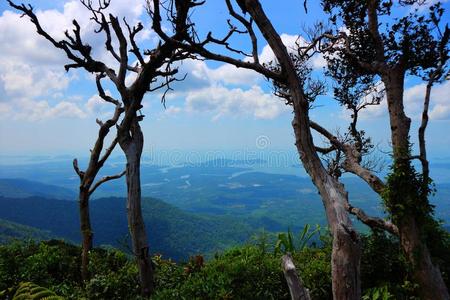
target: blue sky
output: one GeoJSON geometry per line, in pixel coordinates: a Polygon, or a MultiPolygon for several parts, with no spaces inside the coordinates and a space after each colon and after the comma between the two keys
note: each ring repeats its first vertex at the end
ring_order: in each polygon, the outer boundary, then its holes
{"type": "MultiPolygon", "coordinates": [[[[65,61],[64,56],[36,33],[29,21],[13,11],[2,0],[0,9],[0,154],[55,154],[86,155],[94,141],[97,130],[96,118],[105,119],[111,112],[111,107],[98,98],[92,76],[81,70],[65,72],[62,66],[65,61]]],[[[258,138],[264,135],[269,141],[266,150],[294,150],[294,140],[291,125],[291,111],[278,99],[271,95],[271,85],[262,77],[252,72],[212,62],[186,61],[180,68],[180,74],[187,74],[186,81],[173,86],[176,90],[167,97],[166,109],[160,104],[160,93],[148,94],[145,98],[143,113],[147,116],[142,124],[146,141],[145,150],[211,150],[256,149],[258,138]]],[[[30,1],[36,9],[44,27],[56,36],[61,36],[65,28],[69,28],[72,18],[80,20],[85,37],[93,46],[97,57],[112,61],[103,50],[103,36],[93,33],[94,25],[88,22],[89,16],[78,1],[30,1]]],[[[307,16],[303,9],[303,1],[297,0],[272,1],[264,0],[263,6],[288,47],[302,34],[303,30],[318,20],[326,20],[316,1],[309,1],[309,11],[307,16]]],[[[444,133],[450,126],[450,84],[448,82],[434,88],[430,113],[432,118],[427,134],[430,157],[449,156],[450,135],[444,133]]],[[[125,1],[112,0],[111,11],[126,18],[131,23],[142,21],[146,28],[139,39],[140,45],[151,47],[158,40],[151,28],[141,0],[125,1]]],[[[209,0],[205,6],[196,9],[193,16],[201,34],[211,30],[219,35],[225,32],[227,13],[223,1],[209,0]]],[[[389,130],[386,105],[382,104],[365,113],[360,124],[374,139],[381,151],[389,150],[389,130]]],[[[311,117],[331,130],[345,130],[348,122],[347,113],[335,103],[331,97],[325,96],[318,100],[318,107],[311,112],[311,117]]],[[[405,99],[407,111],[413,120],[413,139],[416,133],[425,85],[413,78],[408,78],[405,99]]],[[[272,56],[264,41],[259,38],[259,51],[261,59],[269,61],[272,56]]],[[[319,77],[324,65],[321,57],[314,57],[311,64],[319,77]]],[[[249,46],[246,39],[238,38],[233,41],[244,49],[249,46]]],[[[105,86],[109,91],[114,95],[113,86],[105,86]]],[[[447,0],[444,6],[449,11],[450,4],[447,0]]],[[[444,17],[449,22],[449,12],[444,17]]]]}

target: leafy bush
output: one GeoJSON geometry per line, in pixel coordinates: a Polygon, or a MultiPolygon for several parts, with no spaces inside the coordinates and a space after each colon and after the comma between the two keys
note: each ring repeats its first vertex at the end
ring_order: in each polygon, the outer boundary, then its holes
{"type": "MultiPolygon", "coordinates": [[[[310,228],[305,227],[297,241],[291,232],[280,236],[286,237],[287,244],[275,251],[278,242],[266,233],[256,239],[254,243],[232,248],[205,262],[202,256],[196,256],[186,263],[175,263],[160,256],[153,257],[156,274],[155,280],[156,290],[152,299],[291,299],[281,267],[282,251],[293,250],[292,255],[299,274],[310,292],[313,299],[332,299],[331,290],[331,238],[329,234],[320,235],[320,242],[307,245],[302,241],[309,240],[310,228]],[[289,239],[294,247],[290,248],[289,239]]],[[[0,299],[12,299],[22,282],[30,282],[46,288],[67,299],[140,299],[139,292],[138,271],[133,259],[122,252],[114,249],[95,249],[89,253],[90,258],[89,267],[91,279],[83,283],[80,277],[80,247],[60,241],[50,241],[37,243],[29,241],[0,246],[0,299]]],[[[361,279],[364,299],[416,299],[418,287],[410,277],[407,262],[400,249],[398,239],[378,231],[362,237],[361,279]]],[[[439,242],[441,248],[431,247],[431,251],[435,260],[444,272],[444,278],[448,281],[450,243],[448,238],[439,242]]]]}
{"type": "Polygon", "coordinates": [[[5,246],[0,246],[0,291],[4,291],[0,298],[10,298],[21,282],[26,281],[32,282],[48,288],[67,299],[126,299],[132,295],[133,299],[137,299],[139,294],[138,283],[138,272],[134,263],[123,253],[117,250],[94,249],[90,254],[89,270],[92,275],[91,279],[84,284],[80,276],[80,247],[74,246],[61,241],[52,240],[46,242],[36,243],[31,241],[25,242],[15,242],[5,246]]]}
{"type": "Polygon", "coordinates": [[[80,263],[79,254],[79,247],[74,246],[61,241],[52,240],[46,242],[36,243],[31,241],[25,242],[14,242],[7,246],[0,246],[0,290],[4,290],[21,282],[33,282],[39,285],[50,287],[62,283],[72,284],[74,282],[81,282],[79,268],[80,263]]]}
{"type": "Polygon", "coordinates": [[[29,282],[22,282],[19,286],[12,300],[64,300],[64,298],[58,296],[53,292],[48,289],[39,286],[33,283],[29,282]]]}
{"type": "MultiPolygon", "coordinates": [[[[195,261],[192,261],[185,266],[182,273],[177,271],[179,284],[174,284],[173,280],[165,287],[165,283],[160,281],[161,285],[153,299],[290,299],[289,292],[282,273],[280,265],[280,259],[270,254],[261,253],[257,247],[253,246],[241,246],[243,247],[233,248],[227,251],[223,255],[218,255],[207,264],[203,266],[195,265],[195,261]]],[[[158,274],[162,273],[160,268],[158,274]]]]}
{"type": "Polygon", "coordinates": [[[367,290],[363,297],[362,296],[362,300],[395,300],[394,296],[390,293],[387,285],[384,286],[379,288],[374,288],[367,290]]]}

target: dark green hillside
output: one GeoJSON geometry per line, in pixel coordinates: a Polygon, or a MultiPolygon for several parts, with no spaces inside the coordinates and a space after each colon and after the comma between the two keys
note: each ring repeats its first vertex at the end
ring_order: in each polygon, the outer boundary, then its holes
{"type": "MultiPolygon", "coordinates": [[[[152,251],[178,260],[187,258],[192,254],[213,252],[247,240],[252,231],[249,226],[231,217],[206,216],[188,213],[156,199],[146,197],[143,201],[143,212],[147,227],[152,251]]],[[[0,218],[48,231],[52,234],[78,243],[80,238],[77,202],[49,199],[40,197],[16,198],[0,197],[0,218]]],[[[106,244],[116,246],[122,246],[128,235],[128,229],[126,215],[126,204],[124,198],[102,198],[91,201],[91,211],[94,233],[94,240],[97,245],[106,244]]]]}
{"type": "Polygon", "coordinates": [[[5,244],[10,242],[16,239],[22,239],[44,240],[49,239],[53,237],[48,231],[44,231],[36,228],[27,226],[20,224],[0,219],[0,244],[5,244]]]}
{"type": "Polygon", "coordinates": [[[6,197],[17,198],[24,198],[34,196],[57,199],[72,200],[76,199],[77,195],[75,192],[69,189],[53,185],[50,185],[34,181],[24,179],[16,178],[0,178],[0,196],[6,197]]]}

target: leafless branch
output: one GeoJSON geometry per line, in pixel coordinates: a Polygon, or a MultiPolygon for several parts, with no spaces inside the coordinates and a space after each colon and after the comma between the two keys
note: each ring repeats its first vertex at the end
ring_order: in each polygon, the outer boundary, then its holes
{"type": "Polygon", "coordinates": [[[77,158],[76,160],[75,158],[73,161],[73,167],[75,171],[78,175],[80,178],[80,180],[83,180],[85,173],[79,169],[78,162],[77,158]]]}
{"type": "Polygon", "coordinates": [[[113,141],[112,141],[110,145],[105,151],[105,152],[101,158],[98,162],[98,165],[103,166],[103,165],[110,155],[114,149],[117,144],[118,140],[116,136],[113,141]]]}
{"type": "Polygon", "coordinates": [[[389,221],[380,218],[368,216],[362,209],[355,207],[354,207],[349,204],[348,205],[347,210],[352,214],[356,216],[361,222],[365,224],[371,228],[376,228],[388,231],[389,232],[394,235],[398,236],[399,232],[397,226],[389,221]]]}
{"type": "Polygon", "coordinates": [[[145,62],[135,41],[135,38],[136,34],[143,30],[143,25],[139,22],[137,26],[133,26],[133,28],[131,28],[124,18],[123,20],[128,30],[129,34],[129,38],[132,48],[130,51],[135,55],[142,67],[145,63],[145,62]]]}
{"type": "Polygon", "coordinates": [[[102,184],[108,181],[121,178],[122,176],[126,174],[126,171],[123,171],[122,173],[110,176],[106,176],[102,178],[94,184],[92,188],[89,191],[89,195],[90,195],[102,184]]]}
{"type": "Polygon", "coordinates": [[[104,73],[100,73],[96,75],[96,84],[98,91],[99,96],[104,100],[107,102],[109,102],[117,106],[118,105],[120,105],[120,101],[111,97],[112,96],[106,95],[106,94],[101,84],[101,79],[105,77],[104,73]]]}
{"type": "Polygon", "coordinates": [[[358,176],[368,183],[373,190],[379,194],[381,194],[385,187],[385,183],[377,176],[371,171],[365,168],[360,164],[359,153],[353,146],[347,143],[344,143],[341,141],[334,135],[326,129],[320,125],[310,120],[310,125],[312,129],[313,129],[328,139],[331,144],[337,148],[342,150],[345,155],[345,159],[342,166],[345,171],[350,172],[358,176]]]}
{"type": "MultiPolygon", "coordinates": [[[[283,75],[280,73],[271,71],[260,64],[255,62],[251,62],[237,59],[224,55],[211,52],[204,47],[201,42],[195,42],[193,38],[188,33],[185,29],[183,38],[188,42],[183,42],[182,40],[168,36],[162,29],[161,25],[160,6],[160,0],[153,0],[153,4],[152,9],[148,9],[153,21],[152,28],[164,41],[175,44],[179,48],[191,53],[195,53],[205,58],[232,64],[238,67],[255,70],[268,78],[282,82],[285,80],[283,75]]],[[[191,27],[191,25],[186,24],[185,27],[191,27]]]]}
{"type": "Polygon", "coordinates": [[[420,159],[422,166],[422,177],[424,181],[424,185],[428,185],[429,175],[429,163],[427,157],[426,146],[425,131],[427,127],[429,119],[428,113],[431,94],[432,88],[435,82],[440,80],[443,76],[443,71],[446,64],[448,60],[448,54],[446,50],[446,46],[449,40],[450,36],[450,29],[446,26],[445,30],[441,37],[439,48],[440,52],[440,59],[437,67],[430,75],[427,83],[424,101],[422,116],[421,120],[421,124],[418,130],[419,148],[420,153],[418,157],[420,159]]]}
{"type": "Polygon", "coordinates": [[[71,68],[83,68],[89,72],[104,73],[115,83],[117,83],[117,78],[114,71],[103,63],[92,58],[91,53],[91,46],[83,44],[81,38],[80,27],[76,20],[73,21],[74,28],[71,36],[67,30],[65,33],[67,40],[57,41],[43,29],[37,17],[33,11],[33,7],[31,5],[25,6],[24,4],[18,5],[14,4],[11,0],[8,0],[9,5],[17,10],[22,11],[24,15],[28,16],[30,20],[35,26],[38,34],[42,36],[54,45],[53,46],[64,51],[67,57],[74,62],[65,66],[66,72],[71,68]]]}

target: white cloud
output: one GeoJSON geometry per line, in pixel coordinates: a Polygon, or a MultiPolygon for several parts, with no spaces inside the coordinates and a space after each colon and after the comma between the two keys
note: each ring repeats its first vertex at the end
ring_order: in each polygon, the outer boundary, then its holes
{"type": "Polygon", "coordinates": [[[165,114],[170,115],[176,115],[180,113],[181,111],[182,113],[182,109],[179,107],[171,105],[172,106],[167,107],[165,110],[165,114]]]}
{"type": "Polygon", "coordinates": [[[261,75],[256,72],[252,70],[242,68],[238,68],[233,65],[229,64],[225,64],[215,69],[210,69],[208,75],[212,80],[217,81],[221,81],[226,84],[243,85],[252,85],[258,83],[262,79],[262,75],[261,75]]]}
{"type": "Polygon", "coordinates": [[[0,101],[6,101],[12,97],[19,96],[24,96],[32,98],[37,97],[64,90],[68,87],[69,81],[75,76],[69,76],[58,70],[49,66],[45,67],[28,64],[12,60],[2,60],[0,63],[0,83],[6,95],[0,95],[0,101]]]}
{"type": "Polygon", "coordinates": [[[32,101],[25,99],[18,99],[18,104],[20,107],[20,111],[17,111],[17,107],[10,106],[8,110],[16,112],[13,116],[14,119],[24,120],[31,121],[39,121],[47,119],[60,118],[86,118],[86,113],[74,103],[65,101],[62,101],[53,106],[52,106],[46,101],[32,101]]]}
{"type": "Polygon", "coordinates": [[[93,114],[97,114],[101,112],[104,107],[108,104],[97,95],[93,95],[93,96],[89,98],[85,105],[86,108],[89,113],[93,114]]]}
{"type": "MultiPolygon", "coordinates": [[[[431,92],[429,114],[430,119],[450,119],[450,82],[446,81],[445,83],[433,86],[431,92]]],[[[405,109],[408,115],[415,119],[421,118],[426,90],[426,83],[421,83],[405,89],[404,95],[405,105],[405,109]]]]}
{"type": "Polygon", "coordinates": [[[430,114],[430,118],[436,120],[450,120],[450,81],[446,81],[446,82],[440,85],[433,87],[430,100],[431,104],[430,114]]]}
{"type": "MultiPolygon", "coordinates": [[[[429,115],[430,119],[439,120],[445,120],[450,119],[450,82],[446,81],[445,83],[433,86],[431,93],[430,102],[429,115]]],[[[426,83],[422,83],[409,87],[404,90],[404,101],[405,113],[413,119],[420,119],[421,117],[426,89],[426,83]]],[[[385,96],[381,101],[380,105],[370,106],[360,112],[361,119],[374,119],[389,115],[385,96]]],[[[349,117],[349,112],[343,109],[343,117],[348,120],[349,117]]],[[[370,93],[366,98],[371,96],[370,93]]],[[[379,88],[383,88],[381,84],[379,88]]]]}
{"type": "Polygon", "coordinates": [[[259,86],[253,86],[249,89],[245,90],[238,88],[229,89],[222,86],[214,86],[189,92],[186,97],[186,111],[191,112],[212,112],[214,115],[213,119],[215,120],[225,115],[251,115],[257,119],[271,119],[275,118],[284,112],[288,110],[281,100],[270,94],[265,93],[259,86]]]}
{"type": "MultiPolygon", "coordinates": [[[[298,45],[302,46],[306,46],[307,44],[306,40],[302,37],[298,35],[290,35],[284,33],[280,35],[282,41],[286,48],[288,52],[293,54],[297,52],[298,45]]],[[[259,55],[259,59],[261,63],[268,63],[272,61],[276,61],[275,55],[269,45],[265,45],[262,50],[261,54],[259,55]]],[[[326,62],[322,55],[316,54],[318,55],[313,56],[310,63],[313,69],[319,69],[326,66],[326,62]]]]}
{"type": "Polygon", "coordinates": [[[450,115],[450,105],[436,104],[432,109],[430,112],[430,117],[431,119],[440,120],[444,120],[449,119],[450,115]]]}
{"type": "MultiPolygon", "coordinates": [[[[376,105],[370,105],[363,109],[359,113],[359,119],[363,120],[367,120],[379,118],[387,115],[388,112],[386,99],[384,96],[381,100],[380,104],[376,105]]],[[[360,103],[361,105],[365,103],[371,102],[373,98],[376,94],[384,89],[384,85],[381,81],[376,84],[376,92],[371,92],[367,94],[361,99],[360,103]]],[[[341,118],[347,120],[351,120],[351,112],[343,107],[341,113],[341,118]]]]}
{"type": "MultiPolygon", "coordinates": [[[[34,121],[48,118],[65,117],[75,117],[82,118],[99,108],[101,104],[91,99],[83,106],[68,100],[64,93],[72,82],[77,79],[76,72],[66,73],[63,67],[68,61],[63,51],[56,49],[44,38],[36,33],[35,27],[27,17],[20,18],[21,13],[6,10],[0,17],[0,52],[2,56],[0,63],[0,114],[5,117],[34,121]],[[59,104],[54,102],[60,100],[59,104]]],[[[105,51],[103,33],[97,34],[93,31],[99,26],[90,20],[91,15],[78,0],[73,0],[65,3],[62,12],[54,9],[42,10],[36,7],[35,12],[43,28],[57,40],[64,38],[64,31],[68,28],[70,33],[73,27],[72,20],[76,19],[80,24],[83,41],[93,47],[94,56],[114,67],[117,63],[105,51]]],[[[144,2],[139,0],[131,1],[112,1],[107,13],[111,13],[120,17],[121,23],[124,16],[131,25],[136,24],[144,13],[144,2]]],[[[139,42],[149,38],[152,32],[147,30],[139,38],[139,42]]]]}
{"type": "MultiPolygon", "coordinates": [[[[63,52],[56,49],[42,37],[38,35],[32,23],[26,18],[21,19],[19,13],[6,11],[0,17],[0,31],[5,34],[0,35],[0,51],[3,57],[0,63],[0,102],[4,103],[0,108],[1,115],[13,112],[10,117],[32,120],[60,117],[85,117],[89,115],[103,116],[113,110],[97,96],[90,97],[86,102],[73,101],[65,95],[68,87],[75,83],[76,76],[67,75],[62,66],[68,61],[63,52]]],[[[263,77],[256,72],[224,64],[218,67],[210,67],[203,61],[185,60],[180,67],[180,74],[188,73],[186,81],[174,83],[175,92],[168,98],[181,96],[186,99],[184,107],[170,106],[166,113],[170,115],[178,114],[183,110],[212,112],[216,118],[229,114],[250,115],[256,118],[269,119],[274,118],[286,109],[280,100],[255,85],[262,83],[263,77]]],[[[65,3],[62,10],[36,10],[36,14],[41,21],[43,28],[58,39],[63,39],[65,29],[73,29],[72,20],[76,18],[80,25],[83,40],[92,46],[94,57],[106,62],[110,67],[116,67],[117,63],[105,50],[103,33],[97,34],[93,31],[99,26],[90,20],[91,16],[78,0],[73,0],[65,3]]],[[[144,0],[127,1],[112,1],[108,11],[121,17],[125,16],[129,24],[133,25],[145,17],[144,0]]],[[[148,28],[137,41],[155,42],[146,16],[144,24],[148,28]]],[[[291,52],[299,36],[283,34],[282,39],[291,52]]],[[[262,63],[273,59],[273,54],[267,45],[262,51],[260,56],[262,63]]],[[[316,68],[323,63],[319,58],[314,58],[312,65],[316,68]]],[[[83,77],[76,84],[84,85],[87,78],[83,77]]],[[[134,77],[132,75],[127,77],[127,84],[130,84],[134,77]]],[[[92,84],[93,76],[88,76],[92,84]]]]}

